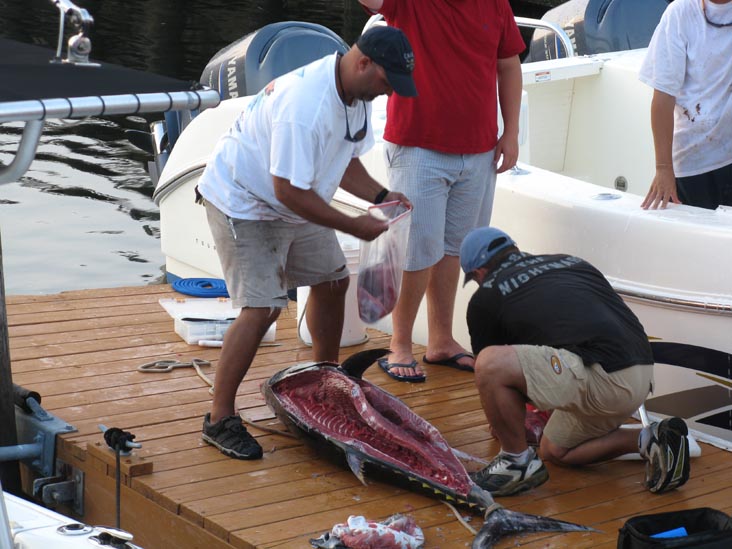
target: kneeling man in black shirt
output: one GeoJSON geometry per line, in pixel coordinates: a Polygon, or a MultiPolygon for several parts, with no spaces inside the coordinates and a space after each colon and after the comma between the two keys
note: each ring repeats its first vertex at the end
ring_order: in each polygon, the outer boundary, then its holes
{"type": "Polygon", "coordinates": [[[688,430],[682,418],[669,418],[638,431],[619,428],[645,400],[653,385],[653,358],[648,339],[640,322],[597,269],[580,258],[567,255],[532,255],[520,251],[508,234],[491,226],[473,230],[462,243],[460,261],[467,280],[475,280],[479,286],[468,306],[467,319],[475,361],[475,376],[484,412],[502,449],[488,466],[472,475],[477,484],[497,496],[512,495],[537,486],[549,479],[547,469],[535,450],[527,445],[524,426],[527,401],[540,410],[552,410],[540,443],[539,456],[559,465],[582,465],[606,460],[639,450],[646,463],[646,486],[653,492],[664,492],[683,485],[689,477],[688,430]]]}

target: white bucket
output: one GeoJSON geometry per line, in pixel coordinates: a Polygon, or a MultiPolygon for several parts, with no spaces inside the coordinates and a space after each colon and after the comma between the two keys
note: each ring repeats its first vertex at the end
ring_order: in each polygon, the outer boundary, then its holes
{"type": "MultiPolygon", "coordinates": [[[[365,324],[360,319],[358,310],[357,293],[357,279],[360,261],[360,242],[356,237],[340,232],[336,232],[339,243],[346,259],[346,264],[350,272],[349,285],[345,300],[344,322],[340,345],[344,347],[361,344],[368,340],[365,324]]],[[[299,338],[307,345],[312,346],[312,337],[308,329],[306,320],[303,316],[310,289],[309,287],[298,287],[297,292],[297,314],[299,338]]]]}

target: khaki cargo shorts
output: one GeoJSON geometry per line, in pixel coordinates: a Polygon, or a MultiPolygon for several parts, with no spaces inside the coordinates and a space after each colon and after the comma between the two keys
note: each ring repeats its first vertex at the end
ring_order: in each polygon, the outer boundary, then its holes
{"type": "Polygon", "coordinates": [[[340,280],[349,276],[345,258],[334,230],[311,223],[295,224],[278,220],[266,221],[255,221],[230,218],[207,201],[206,206],[207,217],[232,303],[234,308],[250,307],[257,308],[285,308],[287,304],[287,289],[340,280]]]}
{"type": "Polygon", "coordinates": [[[539,410],[554,410],[543,432],[551,442],[563,448],[573,448],[583,442],[605,435],[622,425],[639,407],[652,389],[653,377],[653,365],[637,365],[609,374],[597,363],[587,368],[579,356],[566,350],[543,346],[513,345],[526,379],[528,398],[539,410]]]}

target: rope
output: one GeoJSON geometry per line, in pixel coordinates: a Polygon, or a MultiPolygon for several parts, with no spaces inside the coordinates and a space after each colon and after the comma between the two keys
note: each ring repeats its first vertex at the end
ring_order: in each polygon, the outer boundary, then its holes
{"type": "Polygon", "coordinates": [[[220,279],[210,278],[186,278],[174,281],[172,285],[173,289],[181,293],[197,297],[230,297],[224,281],[220,279]]]}
{"type": "MultiPolygon", "coordinates": [[[[210,386],[209,394],[213,394],[214,390],[214,384],[208,376],[201,370],[201,366],[209,366],[211,363],[205,360],[194,358],[189,362],[183,362],[175,360],[161,360],[143,364],[137,367],[137,370],[144,373],[166,373],[178,368],[191,367],[195,368],[196,372],[201,379],[210,386]]],[[[261,426],[240,415],[242,421],[247,424],[263,431],[288,437],[297,438],[291,433],[272,428],[261,426]]],[[[262,344],[259,346],[272,346],[280,344],[262,344]]]]}
{"type": "Polygon", "coordinates": [[[461,451],[455,448],[452,448],[452,453],[459,459],[471,463],[476,463],[481,465],[486,466],[490,465],[490,462],[483,459],[461,451]]]}
{"type": "Polygon", "coordinates": [[[240,413],[239,415],[242,421],[248,425],[263,431],[291,438],[298,438],[290,432],[283,431],[273,428],[261,426],[246,418],[240,413]]]}
{"type": "Polygon", "coordinates": [[[303,304],[303,309],[302,314],[298,320],[296,333],[298,340],[301,344],[309,346],[309,344],[303,338],[301,334],[301,330],[302,324],[305,320],[306,315],[307,311],[307,305],[309,297],[309,293],[307,298],[303,304]]]}
{"type": "Polygon", "coordinates": [[[446,501],[441,502],[446,505],[453,513],[461,524],[474,536],[477,535],[477,531],[470,525],[465,520],[455,507],[446,501]]]}
{"type": "Polygon", "coordinates": [[[194,367],[197,374],[202,380],[210,386],[209,392],[213,394],[213,383],[201,369],[201,366],[210,366],[210,361],[194,358],[189,362],[183,362],[175,360],[160,360],[143,364],[137,367],[137,370],[143,373],[162,373],[169,372],[176,368],[190,367],[194,367]]]}

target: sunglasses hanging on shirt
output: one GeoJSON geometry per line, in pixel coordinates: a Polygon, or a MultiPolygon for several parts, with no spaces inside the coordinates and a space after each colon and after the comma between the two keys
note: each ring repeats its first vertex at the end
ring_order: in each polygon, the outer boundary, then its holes
{"type": "Polygon", "coordinates": [[[719,23],[711,21],[708,16],[706,11],[705,0],[701,0],[702,9],[704,17],[707,23],[712,26],[716,28],[723,28],[732,26],[732,21],[725,23],[719,23]]]}
{"type": "MultiPolygon", "coordinates": [[[[345,140],[354,143],[362,141],[365,137],[367,133],[368,123],[365,101],[361,101],[364,111],[364,120],[363,127],[354,134],[356,135],[351,135],[347,108],[345,101],[342,98],[342,102],[346,121],[346,133],[344,137],[345,140]]],[[[341,95],[345,98],[345,94],[340,77],[340,65],[341,55],[338,55],[336,63],[336,76],[341,95]]]]}
{"type": "Polygon", "coordinates": [[[367,132],[367,118],[366,107],[364,101],[361,101],[364,111],[364,122],[362,128],[355,133],[355,135],[351,135],[349,125],[348,119],[348,115],[345,103],[344,102],[344,107],[346,119],[346,134],[344,137],[344,139],[350,142],[355,143],[362,141],[365,137],[367,132]]]}

